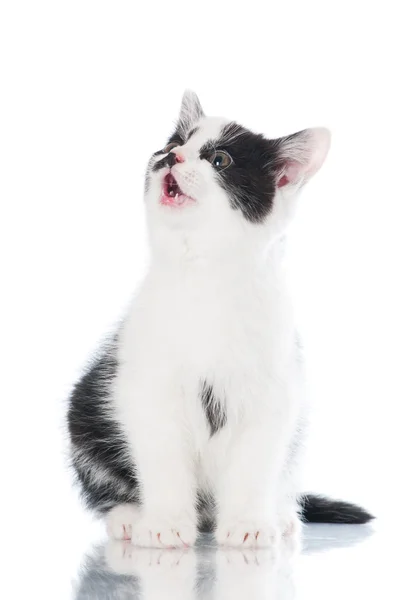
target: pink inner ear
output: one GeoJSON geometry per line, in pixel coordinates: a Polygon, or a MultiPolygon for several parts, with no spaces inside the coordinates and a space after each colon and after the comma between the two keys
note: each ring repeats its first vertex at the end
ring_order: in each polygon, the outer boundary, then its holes
{"type": "Polygon", "coordinates": [[[303,169],[303,165],[302,165],[296,161],[286,162],[285,168],[279,178],[277,182],[277,187],[283,187],[288,184],[295,183],[299,180],[301,172],[303,169]]]}
{"type": "Polygon", "coordinates": [[[289,182],[287,175],[282,175],[278,181],[277,183],[277,187],[282,187],[288,184],[289,182]]]}

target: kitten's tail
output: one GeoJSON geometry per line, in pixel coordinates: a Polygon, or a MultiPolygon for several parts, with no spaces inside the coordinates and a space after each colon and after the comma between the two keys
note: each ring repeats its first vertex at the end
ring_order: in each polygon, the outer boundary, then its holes
{"type": "Polygon", "coordinates": [[[359,506],[349,503],[330,499],[320,496],[309,494],[301,498],[301,504],[302,510],[301,517],[304,522],[313,523],[329,523],[352,524],[364,524],[374,519],[374,516],[359,506]]]}

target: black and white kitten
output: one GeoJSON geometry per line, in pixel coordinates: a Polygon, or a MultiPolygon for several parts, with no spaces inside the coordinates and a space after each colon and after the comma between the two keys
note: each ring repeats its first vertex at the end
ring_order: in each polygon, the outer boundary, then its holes
{"type": "Polygon", "coordinates": [[[154,154],[148,165],[145,195],[152,255],[150,268],[116,336],[75,387],[71,397],[68,419],[73,461],[88,506],[106,515],[110,536],[129,539],[138,546],[191,546],[195,541],[204,508],[214,508],[216,541],[225,545],[266,546],[277,543],[279,538],[299,529],[300,515],[308,520],[338,522],[366,522],[372,516],[357,507],[302,494],[299,477],[301,436],[307,410],[303,385],[302,367],[291,303],[285,282],[283,261],[284,233],[293,215],[300,189],[319,170],[329,150],[330,134],[325,128],[310,129],[272,141],[229,120],[205,116],[195,94],[185,93],[177,127],[164,149],[154,154]]]}

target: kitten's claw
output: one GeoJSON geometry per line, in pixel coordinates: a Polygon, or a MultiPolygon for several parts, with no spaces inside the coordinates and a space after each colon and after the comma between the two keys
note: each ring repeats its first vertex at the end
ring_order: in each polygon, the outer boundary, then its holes
{"type": "Polygon", "coordinates": [[[131,540],[132,530],[136,522],[139,518],[140,514],[139,508],[132,504],[121,504],[110,510],[106,517],[106,521],[107,531],[110,538],[118,540],[123,540],[127,541],[131,540]]]}
{"type": "Polygon", "coordinates": [[[220,524],[216,532],[216,538],[218,543],[223,546],[233,547],[256,548],[262,548],[275,547],[279,542],[281,537],[281,533],[278,527],[272,524],[266,523],[259,523],[247,521],[234,521],[224,524],[220,524]]]}
{"type": "Polygon", "coordinates": [[[162,519],[146,517],[142,517],[135,525],[132,530],[131,543],[136,546],[140,547],[169,549],[176,548],[181,548],[185,549],[191,547],[195,543],[196,535],[196,527],[195,522],[174,520],[167,521],[162,519]]]}

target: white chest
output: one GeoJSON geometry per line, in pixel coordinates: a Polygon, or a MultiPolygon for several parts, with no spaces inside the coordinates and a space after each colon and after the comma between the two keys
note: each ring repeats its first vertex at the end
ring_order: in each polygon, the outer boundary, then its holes
{"type": "Polygon", "coordinates": [[[158,365],[191,369],[202,373],[219,371],[232,372],[236,370],[244,372],[280,364],[292,343],[294,332],[293,318],[289,298],[284,288],[274,277],[267,279],[247,273],[235,273],[231,276],[215,271],[208,270],[190,272],[150,273],[134,303],[124,331],[124,342],[134,360],[156,361],[158,365]]]}

